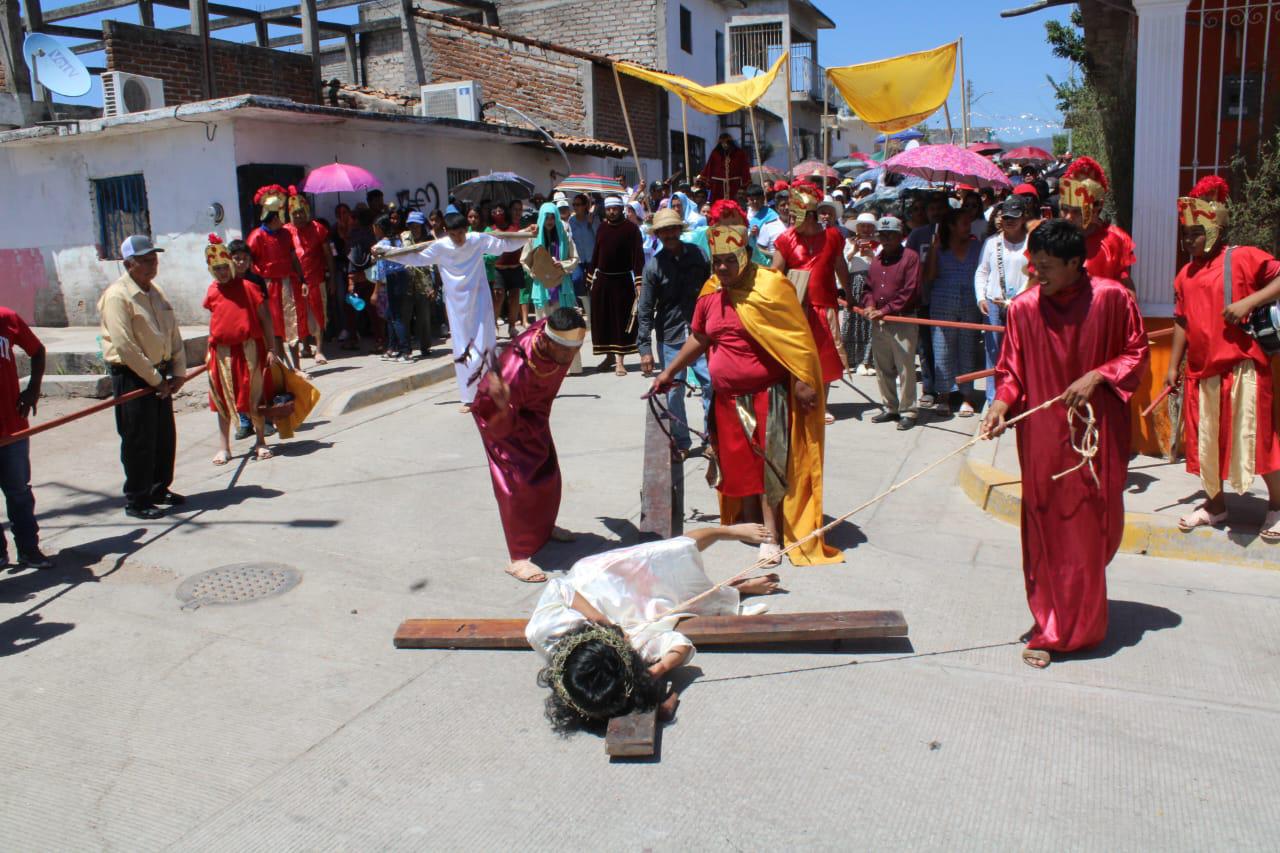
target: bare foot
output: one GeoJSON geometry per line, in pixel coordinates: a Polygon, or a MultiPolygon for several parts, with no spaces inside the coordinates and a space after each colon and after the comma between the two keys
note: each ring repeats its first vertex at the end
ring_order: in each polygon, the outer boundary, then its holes
{"type": "Polygon", "coordinates": [[[462,404],[459,409],[459,412],[465,414],[471,413],[472,409],[471,404],[462,404]]]}
{"type": "Polygon", "coordinates": [[[772,594],[778,590],[780,579],[779,575],[771,573],[766,575],[747,578],[732,584],[742,596],[759,596],[772,594]]]}
{"type": "Polygon", "coordinates": [[[1022,653],[1022,659],[1028,665],[1038,669],[1043,669],[1050,665],[1050,652],[1043,650],[1024,649],[1022,653]]]}
{"type": "Polygon", "coordinates": [[[505,572],[518,580],[528,583],[544,583],[547,579],[546,575],[527,559],[511,561],[505,572]]]}
{"type": "Polygon", "coordinates": [[[560,542],[573,542],[577,540],[577,535],[574,533],[558,526],[554,526],[550,536],[553,541],[560,542]]]}
{"type": "Polygon", "coordinates": [[[212,464],[216,466],[223,466],[229,463],[230,457],[230,453],[226,450],[219,450],[212,459],[212,464]]]}
{"type": "Polygon", "coordinates": [[[255,445],[253,449],[255,455],[255,459],[260,460],[270,460],[274,455],[270,449],[265,443],[260,445],[255,445]]]}
{"type": "Polygon", "coordinates": [[[323,366],[328,364],[328,360],[324,355],[317,351],[314,358],[315,364],[319,366],[323,366]]]}
{"type": "Polygon", "coordinates": [[[674,719],[679,703],[679,696],[673,689],[667,695],[658,705],[658,717],[660,721],[668,722],[674,719]]]}
{"type": "Polygon", "coordinates": [[[756,545],[764,543],[773,542],[773,537],[771,532],[765,525],[756,523],[742,523],[729,526],[728,531],[738,541],[748,544],[756,545]]]}

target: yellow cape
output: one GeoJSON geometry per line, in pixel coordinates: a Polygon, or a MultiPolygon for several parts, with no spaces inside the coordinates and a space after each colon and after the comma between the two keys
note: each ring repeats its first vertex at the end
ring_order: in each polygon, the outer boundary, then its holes
{"type": "Polygon", "coordinates": [[[292,438],[299,426],[303,423],[320,399],[320,393],[301,373],[285,368],[277,362],[272,367],[276,393],[288,392],[294,394],[294,409],[292,415],[274,421],[281,439],[292,438]]]}
{"type": "MultiPolygon", "coordinates": [[[[787,475],[788,489],[782,505],[784,545],[790,545],[823,526],[822,490],[824,422],[823,383],[819,357],[809,324],[790,280],[783,274],[751,264],[739,284],[725,290],[746,331],[795,378],[804,382],[817,391],[819,404],[804,414],[797,405],[793,387],[790,392],[790,445],[787,475]]],[[[817,536],[789,554],[794,565],[842,562],[840,551],[826,545],[822,536],[817,536]]],[[[740,517],[741,499],[720,497],[722,524],[735,523],[740,517]]],[[[700,297],[723,290],[718,278],[713,275],[703,287],[700,297]]]]}

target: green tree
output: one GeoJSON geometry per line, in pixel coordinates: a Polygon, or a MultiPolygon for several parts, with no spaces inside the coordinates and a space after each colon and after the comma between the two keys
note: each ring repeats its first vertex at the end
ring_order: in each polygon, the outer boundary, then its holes
{"type": "Polygon", "coordinates": [[[1236,190],[1230,203],[1230,238],[1232,243],[1255,246],[1274,255],[1280,252],[1280,130],[1275,137],[1266,143],[1255,167],[1251,171],[1243,157],[1238,155],[1233,163],[1234,183],[1236,190]]]}

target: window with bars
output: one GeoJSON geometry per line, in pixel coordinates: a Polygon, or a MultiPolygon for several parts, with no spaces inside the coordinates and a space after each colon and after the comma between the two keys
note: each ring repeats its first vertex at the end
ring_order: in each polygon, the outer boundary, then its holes
{"type": "Polygon", "coordinates": [[[93,194],[97,216],[99,257],[105,260],[120,260],[120,246],[128,236],[136,234],[152,234],[144,177],[141,173],[92,180],[93,194]]]}
{"type": "Polygon", "coordinates": [[[479,171],[475,169],[457,168],[446,168],[446,180],[449,194],[453,191],[456,186],[479,175],[479,171]]]}
{"type": "Polygon", "coordinates": [[[730,64],[729,73],[734,76],[743,75],[745,66],[763,70],[770,68],[770,47],[777,48],[783,44],[783,30],[781,21],[730,27],[730,64]]]}
{"type": "Polygon", "coordinates": [[[683,6],[679,6],[679,24],[680,44],[682,51],[689,54],[693,54],[692,19],[690,10],[683,6]]]}

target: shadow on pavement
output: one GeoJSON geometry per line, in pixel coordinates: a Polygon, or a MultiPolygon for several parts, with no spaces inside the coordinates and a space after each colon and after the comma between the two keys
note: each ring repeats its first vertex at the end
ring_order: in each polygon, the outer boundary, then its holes
{"type": "Polygon", "coordinates": [[[879,404],[873,403],[845,403],[837,402],[827,404],[827,410],[838,421],[852,419],[861,422],[865,414],[872,411],[879,411],[884,407],[879,404]]]}
{"type": "MultiPolygon", "coordinates": [[[[826,544],[842,551],[851,550],[868,541],[867,537],[857,525],[850,521],[846,520],[841,522],[825,534],[825,540],[826,544]]],[[[824,516],[824,523],[830,523],[831,519],[824,516]]]]}
{"type": "Polygon", "coordinates": [[[294,441],[286,440],[273,446],[272,450],[273,456],[286,457],[297,457],[306,456],[321,450],[333,448],[333,442],[304,439],[306,440],[294,441]]]}
{"type": "MultiPolygon", "coordinates": [[[[1161,606],[1138,602],[1115,600],[1108,600],[1108,630],[1106,638],[1098,646],[1084,651],[1061,655],[1061,660],[1092,660],[1110,657],[1122,649],[1137,645],[1147,632],[1176,628],[1182,624],[1182,617],[1176,612],[1161,606]]],[[[1055,664],[1059,656],[1055,653],[1055,664]]]]}

